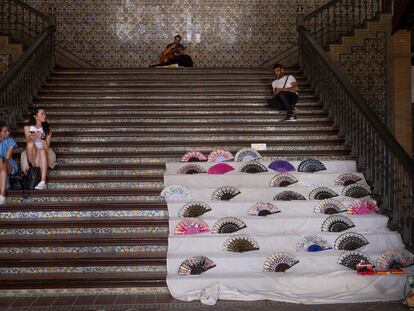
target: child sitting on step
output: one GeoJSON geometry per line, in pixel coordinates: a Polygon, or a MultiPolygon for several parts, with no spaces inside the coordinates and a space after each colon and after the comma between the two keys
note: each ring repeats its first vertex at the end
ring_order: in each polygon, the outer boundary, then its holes
{"type": "Polygon", "coordinates": [[[18,167],[16,163],[12,158],[13,151],[16,144],[13,138],[9,137],[10,133],[7,124],[3,122],[0,122],[0,154],[1,158],[0,165],[0,204],[4,204],[5,200],[5,193],[7,184],[8,176],[9,174],[13,174],[18,171],[18,167]]]}
{"type": "Polygon", "coordinates": [[[53,168],[55,167],[56,155],[50,147],[52,132],[49,124],[46,120],[46,115],[43,107],[36,107],[31,113],[29,123],[24,128],[24,133],[26,141],[26,149],[21,156],[21,168],[24,172],[28,169],[29,165],[40,167],[41,173],[41,180],[35,188],[37,190],[42,190],[47,189],[46,179],[47,175],[48,167],[53,168]]]}

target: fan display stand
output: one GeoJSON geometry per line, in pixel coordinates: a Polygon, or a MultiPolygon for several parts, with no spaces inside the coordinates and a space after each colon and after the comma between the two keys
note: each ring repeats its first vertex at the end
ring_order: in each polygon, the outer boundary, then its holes
{"type": "MultiPolygon", "coordinates": [[[[272,161],[258,161],[267,171],[254,173],[241,171],[246,162],[225,162],[235,169],[223,174],[207,174],[208,170],[218,163],[198,162],[201,173],[185,174],[182,168],[189,163],[167,163],[163,186],[178,185],[189,191],[182,197],[172,194],[166,197],[169,214],[169,244],[167,258],[167,284],[173,297],[184,301],[199,300],[206,304],[214,304],[219,299],[244,300],[270,300],[310,304],[362,302],[396,300],[403,298],[406,275],[393,274],[375,275],[359,275],[353,268],[361,259],[368,262],[385,264],[391,254],[406,252],[399,233],[387,229],[388,218],[376,212],[360,215],[350,214],[348,207],[364,201],[375,204],[369,195],[369,187],[362,174],[356,171],[356,163],[352,161],[323,161],[319,166],[324,169],[316,172],[297,172],[304,164],[299,161],[289,161],[296,170],[287,172],[298,181],[283,187],[274,187],[275,176],[281,173],[272,169],[272,161]],[[203,220],[203,233],[181,234],[183,215],[191,216],[194,211],[196,219],[203,220]],[[322,212],[336,212],[334,208],[321,208],[322,199],[337,201],[339,213],[331,215],[322,212]],[[203,263],[195,262],[198,257],[209,263],[208,269],[203,267],[203,263]],[[193,273],[189,272],[188,261],[194,264],[193,273]],[[357,180],[356,187],[346,185],[348,178],[350,183],[357,180]],[[286,190],[296,195],[281,195],[286,190]],[[179,275],[184,268],[186,275],[179,275]],[[344,247],[355,248],[347,251],[344,247]],[[226,189],[233,193],[225,193],[226,189]]],[[[328,207],[335,206],[332,201],[328,207]]]]}

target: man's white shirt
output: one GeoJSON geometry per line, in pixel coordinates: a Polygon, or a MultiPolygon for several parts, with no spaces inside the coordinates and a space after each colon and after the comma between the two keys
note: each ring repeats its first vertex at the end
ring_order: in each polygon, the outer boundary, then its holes
{"type": "MultiPolygon", "coordinates": [[[[272,87],[273,89],[278,88],[288,88],[292,87],[292,83],[296,83],[296,79],[291,75],[286,75],[278,79],[274,80],[272,83],[272,87]]],[[[296,91],[295,93],[297,93],[296,91]]]]}

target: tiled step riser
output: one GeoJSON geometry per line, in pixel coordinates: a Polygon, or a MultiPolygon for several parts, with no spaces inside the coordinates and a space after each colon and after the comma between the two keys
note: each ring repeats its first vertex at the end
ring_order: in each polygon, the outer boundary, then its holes
{"type": "Polygon", "coordinates": [[[98,284],[92,284],[88,287],[82,286],[74,287],[69,285],[65,288],[63,284],[52,287],[39,286],[38,288],[31,287],[29,282],[27,285],[19,285],[9,282],[9,286],[4,286],[1,291],[3,297],[14,299],[17,297],[32,297],[34,298],[66,296],[72,297],[103,296],[117,296],[115,295],[125,296],[134,295],[139,302],[139,299],[146,299],[149,295],[152,297],[156,295],[160,295],[160,297],[170,297],[169,291],[165,282],[153,286],[142,284],[141,286],[133,285],[126,287],[126,285],[116,287],[114,284],[105,286],[103,284],[100,288],[98,284]]]}
{"type": "MultiPolygon", "coordinates": [[[[158,196],[140,195],[115,195],[111,196],[97,195],[81,196],[73,197],[49,196],[40,196],[23,197],[19,194],[12,194],[5,199],[8,204],[33,204],[37,205],[43,203],[71,203],[76,204],[85,202],[89,203],[98,202],[107,202],[114,203],[119,202],[121,205],[123,201],[124,202],[145,201],[152,202],[161,202],[161,198],[158,196]]],[[[160,214],[159,217],[164,215],[160,214]]]]}
{"type": "Polygon", "coordinates": [[[128,227],[116,227],[118,228],[111,227],[110,221],[108,221],[108,225],[100,228],[86,228],[88,227],[80,228],[48,228],[46,224],[43,228],[6,229],[2,228],[0,230],[0,237],[11,236],[26,236],[33,235],[40,236],[44,235],[49,236],[59,234],[77,235],[88,234],[105,234],[109,235],[118,234],[126,234],[149,233],[168,233],[168,227],[138,227],[134,226],[128,227]]]}
{"type": "MultiPolygon", "coordinates": [[[[83,139],[87,141],[93,141],[93,138],[101,139],[108,138],[109,140],[118,138],[125,141],[132,139],[140,138],[142,139],[159,135],[158,137],[163,137],[160,135],[176,137],[174,138],[187,138],[191,136],[197,135],[197,138],[204,139],[213,136],[234,135],[234,131],[230,131],[229,129],[204,129],[188,131],[184,128],[180,132],[164,131],[160,129],[157,131],[135,131],[137,130],[123,131],[118,128],[103,128],[100,130],[86,129],[76,128],[70,133],[65,132],[61,127],[59,131],[53,130],[53,142],[64,141],[70,142],[74,140],[79,141],[83,139]],[[101,137],[104,133],[106,137],[101,137]]],[[[275,128],[266,130],[266,129],[248,132],[250,133],[240,131],[237,137],[262,136],[276,136],[281,135],[293,137],[309,135],[309,137],[320,136],[332,136],[337,137],[338,131],[328,127],[324,128],[308,128],[308,130],[296,130],[293,128],[281,131],[275,128]]],[[[13,136],[16,142],[23,142],[23,133],[20,131],[15,131],[13,136]]]]}
{"type": "MultiPolygon", "coordinates": [[[[89,111],[71,112],[70,111],[58,112],[48,111],[48,119],[53,120],[62,118],[66,118],[69,116],[80,118],[89,118],[92,116],[99,118],[105,118],[122,117],[129,113],[129,117],[144,117],[149,115],[153,117],[156,115],[161,118],[170,117],[176,115],[176,111],[173,110],[169,111],[125,111],[113,110],[115,111],[105,110],[106,111],[93,112],[89,111]]],[[[280,112],[275,110],[263,111],[257,111],[257,109],[245,110],[237,110],[221,109],[218,111],[214,109],[210,111],[207,110],[203,111],[186,111],[181,112],[180,116],[185,117],[191,117],[210,116],[219,117],[228,115],[232,117],[235,113],[238,116],[251,116],[255,117],[260,116],[272,116],[280,114],[280,112]]],[[[314,109],[310,110],[305,108],[303,109],[299,109],[297,113],[298,116],[317,116],[324,115],[324,111],[321,109],[314,109]]]]}
{"type": "MultiPolygon", "coordinates": [[[[95,154],[88,157],[84,154],[82,158],[62,155],[56,162],[60,165],[125,165],[146,163],[161,164],[167,162],[177,162],[183,154],[178,152],[176,156],[171,155],[171,156],[160,155],[160,157],[156,159],[142,155],[136,155],[136,158],[131,158],[131,156],[117,154],[117,159],[109,158],[107,156],[103,155],[99,157],[95,154]]],[[[280,154],[280,156],[264,157],[265,160],[276,160],[282,157],[288,161],[297,160],[303,160],[307,156],[315,156],[322,160],[343,160],[350,159],[349,152],[341,154],[319,152],[303,154],[292,152],[289,154],[280,154]]],[[[207,155],[210,152],[206,151],[207,155]]]]}
{"type": "Polygon", "coordinates": [[[0,220],[47,220],[59,218],[60,219],[69,219],[67,220],[84,219],[117,218],[126,220],[131,217],[145,217],[149,218],[156,217],[168,217],[168,213],[166,209],[164,210],[102,210],[96,211],[74,210],[70,210],[68,207],[68,210],[62,211],[32,211],[0,212],[0,220]]]}
{"type": "MultiPolygon", "coordinates": [[[[134,89],[143,89],[147,90],[160,89],[170,89],[174,91],[178,88],[184,88],[187,92],[187,88],[208,90],[210,91],[215,90],[219,91],[223,89],[240,90],[250,90],[254,92],[258,89],[264,89],[269,90],[272,81],[269,79],[265,81],[246,81],[232,82],[230,83],[225,81],[219,82],[189,82],[191,81],[178,83],[140,82],[131,83],[125,82],[109,82],[97,83],[91,82],[77,83],[62,81],[52,81],[43,85],[43,91],[56,90],[62,91],[65,90],[95,90],[105,88],[109,90],[134,89]]],[[[311,85],[308,83],[300,80],[298,83],[299,88],[305,90],[311,89],[311,85]]]]}
{"type": "MultiPolygon", "coordinates": [[[[127,107],[134,107],[142,109],[163,108],[170,108],[168,107],[190,109],[196,107],[213,107],[211,108],[217,107],[228,108],[233,107],[237,108],[252,107],[268,108],[267,102],[260,98],[256,99],[250,99],[246,100],[242,98],[236,101],[231,98],[219,100],[208,97],[201,100],[195,100],[191,98],[177,100],[175,99],[168,99],[152,98],[150,102],[147,100],[141,100],[113,99],[105,98],[98,100],[86,100],[80,99],[62,98],[61,100],[45,99],[34,99],[34,103],[38,105],[42,104],[48,107],[70,108],[73,107],[84,107],[89,109],[93,108],[99,110],[110,108],[113,108],[115,104],[120,107],[120,109],[127,107]]],[[[300,95],[297,103],[298,107],[303,107],[321,105],[317,97],[302,98],[300,95]]]]}
{"type": "MultiPolygon", "coordinates": [[[[273,126],[277,123],[280,123],[281,119],[287,114],[279,112],[272,116],[263,116],[259,118],[243,117],[238,118],[214,117],[206,117],[202,119],[188,118],[170,118],[156,119],[148,117],[149,118],[127,118],[99,119],[95,118],[83,119],[60,119],[53,120],[53,126],[68,126],[93,126],[98,128],[102,125],[121,126],[137,126],[137,124],[157,127],[157,124],[163,124],[175,127],[180,126],[191,126],[210,125],[211,127],[216,126],[222,126],[226,124],[244,126],[252,125],[273,126]]],[[[331,124],[331,122],[324,113],[324,117],[316,116],[299,116],[300,118],[293,124],[300,126],[310,123],[323,125],[324,122],[331,124]]]]}
{"type": "MultiPolygon", "coordinates": [[[[249,133],[248,128],[260,127],[271,131],[278,132],[280,128],[282,131],[291,131],[295,129],[308,128],[313,129],[321,127],[332,126],[333,122],[326,118],[303,118],[299,119],[295,122],[279,122],[285,116],[281,116],[270,120],[250,119],[239,121],[231,119],[207,120],[200,120],[200,122],[196,122],[191,119],[185,120],[185,123],[178,120],[161,120],[158,123],[154,120],[141,120],[140,122],[124,121],[116,119],[111,122],[107,121],[97,124],[96,121],[92,122],[84,122],[70,121],[65,123],[63,120],[53,123],[53,127],[54,131],[61,132],[67,131],[69,136],[75,133],[99,132],[116,131],[117,129],[123,132],[133,131],[138,128],[153,131],[162,131],[167,130],[175,132],[178,131],[189,131],[194,128],[197,131],[201,131],[205,128],[208,127],[219,132],[233,129],[232,135],[241,132],[249,133]]],[[[23,129],[25,122],[18,125],[23,129]]],[[[254,135],[254,130],[251,134],[254,135]]]]}
{"type": "MultiPolygon", "coordinates": [[[[109,100],[113,101],[118,99],[123,100],[158,100],[169,101],[170,99],[169,95],[145,94],[126,94],[120,93],[100,95],[102,94],[91,95],[85,94],[80,95],[68,94],[53,94],[43,94],[38,96],[38,102],[47,99],[56,101],[59,100],[109,100]]],[[[244,94],[233,94],[229,95],[225,94],[212,94],[208,93],[204,94],[196,94],[182,95],[182,93],[175,96],[174,101],[188,100],[201,102],[205,102],[206,95],[211,100],[221,101],[228,100],[234,101],[237,100],[246,101],[259,100],[265,103],[271,96],[270,92],[264,92],[264,94],[253,95],[249,95],[250,93],[244,94]]],[[[312,93],[304,93],[299,96],[303,100],[315,100],[316,98],[312,93]]]]}
{"type": "Polygon", "coordinates": [[[21,273],[30,274],[53,273],[129,273],[133,272],[137,273],[154,272],[166,272],[166,266],[106,266],[108,267],[102,266],[76,267],[55,267],[5,267],[4,268],[0,267],[0,274],[23,274],[21,273]]]}
{"type": "MultiPolygon", "coordinates": [[[[76,147],[81,148],[85,146],[91,146],[98,145],[102,147],[111,146],[116,142],[119,147],[138,146],[152,146],[156,147],[165,146],[175,146],[179,141],[182,146],[189,145],[195,146],[202,144],[210,144],[214,145],[229,144],[229,140],[235,143],[246,143],[258,141],[266,143],[270,146],[275,145],[296,144],[304,141],[310,144],[315,144],[315,142],[335,144],[344,141],[335,135],[302,135],[276,136],[263,138],[262,136],[235,136],[229,135],[193,137],[189,136],[176,137],[167,135],[155,137],[133,137],[135,136],[117,137],[58,137],[54,138],[53,143],[54,148],[76,147]]],[[[20,148],[25,148],[25,143],[23,137],[17,137],[15,140],[20,148]]]]}
{"type": "MultiPolygon", "coordinates": [[[[132,126],[128,127],[107,126],[98,128],[90,127],[53,127],[53,137],[81,137],[100,136],[104,132],[106,137],[112,137],[137,136],[141,137],[154,135],[158,134],[180,136],[199,134],[201,136],[205,136],[217,134],[233,134],[237,133],[239,136],[256,135],[276,135],[283,132],[283,135],[300,135],[304,133],[312,135],[322,134],[333,134],[338,132],[330,126],[302,126],[299,128],[291,126],[296,124],[289,123],[284,126],[268,126],[262,127],[253,126],[250,128],[241,128],[237,125],[218,128],[213,128],[208,125],[192,127],[161,128],[161,127],[156,128],[132,126]]],[[[19,139],[19,135],[24,135],[21,129],[14,132],[15,139],[19,139]]]]}
{"type": "Polygon", "coordinates": [[[101,245],[91,246],[59,246],[37,247],[0,247],[0,256],[7,255],[19,255],[23,254],[36,255],[46,255],[50,256],[55,255],[55,257],[75,254],[84,255],[90,255],[111,253],[118,254],[133,254],[145,252],[146,253],[153,253],[166,252],[169,246],[165,245],[137,245],[120,244],[116,245],[103,246],[101,245]]]}
{"type": "MultiPolygon", "coordinates": [[[[69,89],[44,89],[38,94],[41,96],[67,95],[68,96],[83,96],[106,95],[111,96],[122,95],[127,96],[131,94],[134,95],[147,95],[149,96],[153,95],[160,96],[168,94],[173,97],[176,95],[181,96],[203,95],[206,96],[212,95],[216,96],[233,94],[239,97],[244,95],[251,96],[268,96],[272,93],[270,88],[258,87],[260,88],[228,88],[224,90],[222,89],[210,88],[189,88],[184,91],[173,88],[160,89],[156,88],[152,90],[147,88],[138,90],[136,89],[104,89],[106,90],[80,88],[75,90],[69,89]]],[[[313,90],[303,89],[300,94],[303,96],[314,96],[313,90]]]]}
{"type": "Polygon", "coordinates": [[[77,170],[73,169],[67,170],[58,167],[57,169],[51,170],[48,174],[49,177],[57,177],[77,177],[81,178],[90,177],[103,177],[112,178],[127,177],[131,178],[134,177],[136,178],[148,176],[148,177],[152,176],[156,179],[162,180],[164,170],[151,170],[153,169],[145,170],[132,170],[134,169],[126,170],[115,170],[117,169],[109,170],[104,170],[97,168],[92,168],[89,170],[83,170],[81,169],[77,170]]]}
{"type": "MultiPolygon", "coordinates": [[[[148,147],[121,147],[117,148],[105,147],[80,147],[76,148],[66,147],[55,147],[54,149],[57,155],[58,163],[70,163],[63,158],[71,158],[76,157],[76,161],[80,163],[89,158],[104,158],[109,157],[111,153],[117,158],[113,163],[130,163],[118,158],[128,158],[134,155],[138,158],[149,158],[159,156],[159,157],[173,159],[174,162],[185,153],[190,150],[198,150],[206,154],[219,147],[224,148],[228,150],[233,149],[234,145],[218,144],[210,147],[203,144],[198,144],[194,145],[190,145],[183,147],[157,147],[157,151],[148,147]]],[[[278,154],[282,157],[287,156],[293,157],[302,155],[302,157],[309,156],[328,156],[327,151],[336,151],[339,153],[330,153],[333,157],[339,155],[348,155],[350,150],[341,144],[344,142],[338,141],[333,144],[327,141],[318,145],[308,146],[305,141],[299,142],[293,145],[268,145],[266,153],[278,154]],[[346,153],[340,151],[346,151],[346,153]]],[[[244,144],[239,144],[237,150],[250,147],[256,141],[252,141],[244,144]]],[[[89,163],[110,163],[95,159],[98,161],[89,163]]],[[[15,148],[18,153],[22,152],[24,148],[15,148]]],[[[259,139],[256,143],[262,143],[259,139]]]]}

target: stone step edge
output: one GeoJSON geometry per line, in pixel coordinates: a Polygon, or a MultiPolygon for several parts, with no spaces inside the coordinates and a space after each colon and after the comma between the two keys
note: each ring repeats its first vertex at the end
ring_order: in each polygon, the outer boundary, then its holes
{"type": "Polygon", "coordinates": [[[164,233],[140,233],[138,234],[113,234],[109,236],[102,234],[88,234],[68,235],[60,234],[49,236],[34,236],[30,235],[31,240],[26,236],[16,235],[4,237],[0,236],[0,247],[31,247],[54,246],[100,246],[123,245],[168,245],[168,234],[164,233]]]}
{"type": "Polygon", "coordinates": [[[164,201],[115,201],[111,202],[105,201],[101,202],[98,201],[94,202],[77,202],[75,207],[71,201],[70,203],[66,202],[53,203],[43,202],[39,205],[39,203],[30,203],[7,204],[1,207],[1,213],[8,212],[39,212],[62,211],[66,211],[69,209],[72,211],[102,211],[125,210],[138,210],[147,211],[156,210],[167,211],[167,203],[164,201]]]}
{"type": "Polygon", "coordinates": [[[8,204],[1,207],[1,212],[34,212],[57,211],[67,211],[68,207],[72,211],[93,211],[116,210],[167,210],[167,205],[165,201],[161,201],[157,202],[153,201],[114,201],[112,202],[104,201],[102,202],[91,203],[79,202],[75,206],[71,203],[59,202],[61,203],[34,203],[30,204],[26,203],[14,204],[8,204]]]}
{"type": "Polygon", "coordinates": [[[0,229],[35,228],[37,229],[42,228],[81,228],[85,227],[89,228],[114,227],[128,227],[132,226],[141,227],[151,227],[155,226],[160,227],[169,227],[168,217],[153,216],[151,217],[99,217],[89,218],[85,217],[79,218],[59,218],[55,217],[46,219],[30,219],[18,220],[2,219],[0,223],[0,229]]]}
{"type": "Polygon", "coordinates": [[[158,254],[150,253],[136,254],[126,253],[121,256],[111,253],[88,256],[77,254],[60,254],[60,256],[52,258],[55,254],[49,254],[46,256],[6,256],[0,255],[0,268],[21,267],[76,267],[99,266],[120,266],[124,265],[133,266],[165,266],[167,261],[166,252],[160,252],[158,254]]]}
{"type": "Polygon", "coordinates": [[[166,287],[166,272],[153,273],[144,272],[138,273],[83,273],[52,273],[38,274],[0,275],[0,290],[13,289],[28,289],[41,288],[45,289],[50,288],[60,288],[64,289],[71,288],[80,288],[111,287],[115,288],[130,287],[166,287]]]}

